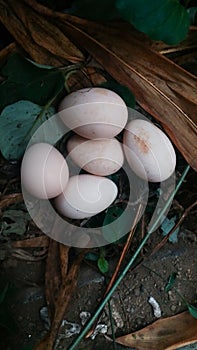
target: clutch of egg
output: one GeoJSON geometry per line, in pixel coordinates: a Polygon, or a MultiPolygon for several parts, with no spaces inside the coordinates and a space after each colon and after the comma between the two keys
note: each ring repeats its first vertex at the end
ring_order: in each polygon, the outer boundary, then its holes
{"type": "Polygon", "coordinates": [[[69,169],[67,161],[55,147],[46,143],[35,144],[27,150],[22,161],[21,176],[22,183],[28,192],[37,198],[44,199],[54,198],[54,204],[58,212],[64,216],[74,219],[81,219],[95,215],[104,210],[112,204],[116,197],[118,192],[117,186],[110,179],[103,177],[115,173],[124,165],[124,153],[128,163],[133,171],[140,177],[149,181],[157,182],[166,180],[173,172],[176,164],[176,156],[172,144],[165,134],[152,123],[141,119],[132,120],[127,125],[128,111],[123,99],[114,92],[101,88],[86,88],[70,94],[63,99],[59,107],[59,116],[68,127],[75,131],[74,135],[69,139],[66,146],[69,157],[81,168],[85,170],[88,174],[69,176],[69,169]],[[123,145],[115,138],[124,128],[123,145]]]}

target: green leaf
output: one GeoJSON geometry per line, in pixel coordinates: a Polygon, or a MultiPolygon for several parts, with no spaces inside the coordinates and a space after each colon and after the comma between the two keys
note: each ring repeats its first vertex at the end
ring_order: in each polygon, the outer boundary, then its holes
{"type": "Polygon", "coordinates": [[[88,252],[90,253],[85,254],[85,259],[91,261],[97,261],[98,259],[98,255],[94,253],[88,252]]]}
{"type": "MultiPolygon", "coordinates": [[[[170,219],[169,219],[166,217],[164,221],[163,221],[161,226],[162,234],[165,236],[169,233],[174,226],[175,226],[176,216],[175,216],[170,219]]],[[[172,233],[174,234],[170,235],[169,240],[172,243],[177,243],[178,241],[178,237],[179,227],[172,233]]]]}
{"type": "Polygon", "coordinates": [[[111,80],[106,82],[105,82],[100,85],[100,87],[105,87],[103,88],[109,89],[113,91],[119,95],[124,101],[127,106],[127,107],[134,108],[135,106],[135,98],[131,91],[125,86],[118,83],[115,81],[111,80]]]}
{"type": "Polygon", "coordinates": [[[101,272],[104,273],[108,272],[109,268],[108,262],[107,261],[104,257],[100,257],[97,262],[98,267],[101,272]]]}
{"type": "Polygon", "coordinates": [[[175,272],[171,274],[168,280],[167,286],[166,284],[164,291],[165,289],[165,292],[167,292],[171,290],[175,282],[177,275],[177,273],[175,272]]]}
{"type": "Polygon", "coordinates": [[[188,309],[188,310],[193,317],[197,319],[197,308],[190,304],[187,305],[188,309]]]}
{"type": "Polygon", "coordinates": [[[0,85],[0,111],[6,106],[20,100],[29,100],[40,105],[45,105],[51,98],[57,94],[57,91],[60,91],[64,89],[64,84],[65,80],[63,75],[61,71],[55,68],[51,69],[42,68],[37,66],[33,63],[26,59],[22,56],[17,53],[10,56],[5,66],[1,69],[1,75],[6,78],[0,85]]]}
{"type": "Polygon", "coordinates": [[[106,215],[103,222],[102,232],[104,237],[107,242],[117,242],[121,238],[127,233],[128,233],[131,227],[132,221],[132,216],[130,212],[131,211],[125,210],[115,205],[113,206],[108,208],[106,215]]]}
{"type": "Polygon", "coordinates": [[[65,11],[68,12],[73,15],[80,17],[83,17],[92,20],[109,20],[114,19],[120,17],[119,14],[116,9],[115,4],[115,0],[99,0],[101,1],[95,0],[76,0],[72,1],[72,6],[69,10],[65,11]]]}
{"type": "Polygon", "coordinates": [[[190,21],[189,16],[186,9],[180,4],[179,0],[162,0],[158,1],[152,0],[116,0],[116,6],[123,18],[127,21],[131,23],[139,30],[145,33],[155,40],[161,40],[165,42],[170,45],[174,45],[185,39],[189,29],[190,21]]]}
{"type": "Polygon", "coordinates": [[[4,235],[13,234],[23,235],[26,231],[27,222],[31,219],[28,213],[24,212],[25,211],[19,210],[9,209],[3,213],[2,222],[2,228],[1,228],[3,236],[4,235]]]}
{"type": "Polygon", "coordinates": [[[6,107],[2,112],[0,116],[0,149],[5,159],[19,159],[23,154],[31,137],[39,126],[45,121],[51,117],[55,112],[54,108],[50,107],[47,111],[44,111],[42,107],[32,102],[23,100],[15,103],[6,107]]]}

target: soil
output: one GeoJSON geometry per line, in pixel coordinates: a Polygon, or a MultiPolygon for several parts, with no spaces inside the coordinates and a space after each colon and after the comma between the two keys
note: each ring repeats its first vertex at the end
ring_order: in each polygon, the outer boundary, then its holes
{"type": "MultiPolygon", "coordinates": [[[[142,264],[128,272],[114,294],[111,300],[112,315],[114,322],[115,337],[126,334],[142,328],[156,320],[151,305],[147,302],[150,296],[154,297],[160,305],[162,317],[172,316],[186,309],[184,302],[173,288],[167,293],[164,289],[169,277],[173,273],[177,274],[174,286],[184,297],[188,302],[194,305],[197,303],[197,256],[196,252],[197,246],[197,234],[196,221],[197,211],[193,210],[186,218],[178,234],[178,241],[174,243],[167,242],[156,254],[144,260],[142,264]]],[[[1,327],[0,350],[15,350],[30,349],[26,346],[33,346],[47,333],[49,318],[41,319],[40,311],[46,306],[44,281],[45,259],[34,261],[29,261],[14,257],[12,253],[7,250],[5,255],[5,247],[3,243],[1,251],[1,267],[0,276],[2,284],[9,281],[12,290],[9,296],[6,311],[15,322],[18,329],[13,333],[1,327]]],[[[88,263],[84,261],[81,267],[77,287],[74,293],[69,307],[65,315],[65,321],[81,325],[80,314],[83,311],[94,313],[101,299],[109,279],[101,274],[93,263],[88,263]]],[[[107,337],[99,334],[93,341],[89,339],[81,342],[77,349],[98,350],[103,348],[114,349],[111,339],[112,338],[108,307],[106,307],[98,323],[108,325],[107,337]]],[[[191,189],[196,190],[196,175],[192,170],[172,207],[177,207],[177,202],[181,205],[188,205],[196,199],[189,194],[191,189]],[[187,182],[192,179],[192,184],[187,182]],[[180,201],[184,198],[184,203],[180,201]]],[[[66,331],[72,326],[68,324],[61,329],[56,349],[67,349],[68,345],[72,342],[76,335],[66,338],[66,331]]],[[[153,249],[162,238],[161,230],[157,230],[149,240],[138,259],[138,263],[141,258],[153,249]]],[[[113,249],[109,249],[107,258],[109,262],[109,276],[111,275],[116,265],[121,248],[114,245],[113,249]]],[[[141,239],[139,230],[123,264],[128,262],[131,255],[135,252],[136,246],[141,239]]],[[[10,241],[17,238],[10,235],[6,248],[10,241]]],[[[117,344],[117,350],[126,348],[117,344]]]]}

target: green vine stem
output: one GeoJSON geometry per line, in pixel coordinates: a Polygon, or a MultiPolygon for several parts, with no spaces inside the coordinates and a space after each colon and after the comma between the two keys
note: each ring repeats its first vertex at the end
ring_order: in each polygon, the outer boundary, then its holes
{"type": "Polygon", "coordinates": [[[180,178],[174,190],[163,208],[152,226],[148,231],[146,235],[140,244],[136,251],[131,258],[129,262],[115,282],[111,289],[105,297],[102,302],[99,306],[95,313],[92,317],[87,323],[83,330],[82,331],[75,340],[68,348],[67,350],[74,350],[81,341],[83,338],[87,333],[95,321],[98,317],[108,301],[109,301],[114,292],[121,282],[132,265],[138,256],[140,252],[153,232],[154,232],[162,217],[166,211],[172,200],[178,191],[186,176],[191,166],[187,165],[180,178]]]}

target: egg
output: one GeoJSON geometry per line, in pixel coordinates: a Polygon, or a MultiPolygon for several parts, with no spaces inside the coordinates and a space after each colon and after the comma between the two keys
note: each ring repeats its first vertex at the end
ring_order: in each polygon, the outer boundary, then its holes
{"type": "Polygon", "coordinates": [[[68,140],[67,145],[68,154],[77,165],[81,168],[92,174],[102,176],[106,176],[114,173],[118,171],[122,167],[124,160],[124,156],[122,146],[118,140],[114,138],[110,139],[92,139],[88,140],[78,135],[74,135],[68,140]]]}
{"type": "Polygon", "coordinates": [[[99,213],[106,209],[115,199],[117,195],[118,190],[114,182],[107,178],[88,174],[81,174],[70,177],[68,184],[62,194],[61,194],[54,200],[54,204],[59,213],[69,218],[74,219],[82,219],[90,217],[99,213]]]}
{"type": "Polygon", "coordinates": [[[59,106],[59,113],[60,117],[67,127],[73,130],[81,136],[89,139],[102,138],[112,138],[121,132],[127,123],[128,115],[127,106],[120,96],[114,92],[107,89],[94,87],[95,88],[85,88],[72,93],[65,97],[61,102],[59,106]]]}
{"type": "Polygon", "coordinates": [[[47,143],[36,143],[27,149],[25,153],[22,161],[21,170],[21,182],[25,189],[32,195],[40,199],[46,199],[55,197],[59,195],[65,188],[68,182],[69,175],[69,171],[68,166],[66,161],[59,151],[54,147],[47,143]]]}
{"type": "Polygon", "coordinates": [[[128,162],[131,168],[138,176],[151,182],[160,182],[165,180],[171,176],[175,169],[176,163],[176,156],[175,151],[171,142],[167,136],[157,127],[152,123],[148,121],[141,119],[136,119],[129,122],[126,127],[124,133],[123,137],[124,151],[128,162]]]}

